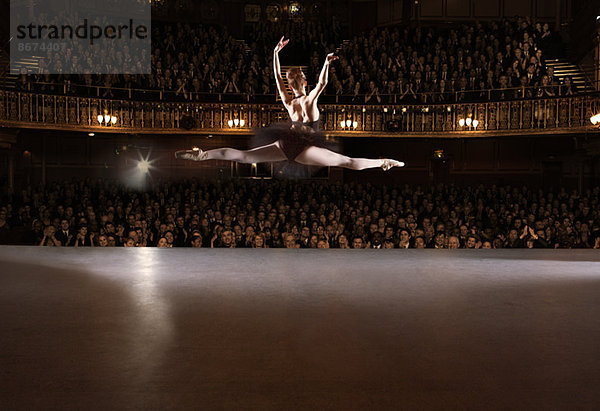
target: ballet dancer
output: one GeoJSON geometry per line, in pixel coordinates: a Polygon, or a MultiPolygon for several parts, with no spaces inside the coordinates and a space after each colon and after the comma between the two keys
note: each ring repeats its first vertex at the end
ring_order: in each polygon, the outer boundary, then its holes
{"type": "Polygon", "coordinates": [[[300,68],[294,67],[287,70],[286,75],[293,96],[287,93],[280,68],[279,52],[290,42],[282,37],[274,49],[273,62],[276,84],[284,106],[288,111],[291,122],[278,123],[256,131],[256,139],[264,144],[249,150],[239,150],[231,148],[221,148],[204,151],[197,148],[193,150],[182,150],[175,153],[176,158],[196,161],[215,160],[227,160],[242,163],[283,162],[296,163],[306,166],[331,167],[341,167],[353,170],[361,170],[379,167],[386,171],[394,167],[404,167],[404,162],[391,159],[352,158],[330,150],[324,136],[319,130],[319,110],[316,102],[328,83],[329,65],[339,58],[332,53],[327,56],[316,86],[310,93],[306,93],[306,77],[300,68]]]}

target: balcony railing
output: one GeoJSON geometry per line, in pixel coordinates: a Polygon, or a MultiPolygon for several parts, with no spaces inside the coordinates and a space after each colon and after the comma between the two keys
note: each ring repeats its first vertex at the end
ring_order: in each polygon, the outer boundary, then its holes
{"type": "MultiPolygon", "coordinates": [[[[42,94],[101,98],[105,99],[164,102],[243,103],[272,103],[280,97],[275,94],[249,94],[242,92],[235,93],[225,92],[207,92],[181,91],[113,86],[109,87],[98,85],[90,86],[71,82],[66,80],[54,82],[35,82],[25,78],[17,83],[17,91],[42,94]]],[[[478,102],[496,100],[517,100],[543,96],[551,97],[544,93],[544,88],[539,86],[533,86],[475,90],[437,92],[420,92],[387,94],[382,92],[367,99],[368,93],[362,92],[358,95],[346,94],[330,94],[334,89],[330,86],[325,93],[321,95],[319,101],[326,104],[408,104],[408,101],[418,104],[455,103],[478,102]]],[[[572,89],[564,84],[548,86],[552,96],[563,97],[573,96],[572,89]]],[[[598,89],[597,83],[594,89],[598,89]]]]}
{"type": "MultiPolygon", "coordinates": [[[[437,137],[459,135],[471,136],[512,133],[579,132],[593,129],[589,119],[600,111],[600,93],[574,96],[491,102],[429,104],[380,104],[376,105],[342,104],[320,104],[321,116],[321,127],[328,133],[343,136],[412,136],[437,137]]],[[[92,97],[81,97],[0,90],[0,125],[12,127],[70,129],[99,132],[104,130],[114,132],[250,134],[252,128],[263,127],[277,121],[285,120],[289,117],[281,104],[235,103],[214,102],[210,103],[118,100],[92,97]],[[116,123],[107,125],[98,121],[98,115],[116,116],[116,123]]]]}

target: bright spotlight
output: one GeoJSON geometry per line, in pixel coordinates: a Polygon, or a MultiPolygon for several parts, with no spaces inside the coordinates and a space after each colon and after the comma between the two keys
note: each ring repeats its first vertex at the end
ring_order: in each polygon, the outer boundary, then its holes
{"type": "Polygon", "coordinates": [[[590,120],[593,125],[596,125],[600,123],[600,113],[591,117],[590,120]]]}
{"type": "Polygon", "coordinates": [[[345,128],[345,121],[341,121],[340,124],[341,127],[344,128],[345,128]]]}
{"type": "Polygon", "coordinates": [[[234,123],[236,127],[239,125],[239,119],[235,118],[237,119],[234,119],[234,123]]]}
{"type": "Polygon", "coordinates": [[[470,126],[472,122],[472,119],[471,118],[467,118],[465,122],[467,126],[470,126]]]}
{"type": "Polygon", "coordinates": [[[464,126],[465,122],[465,120],[461,118],[460,120],[459,118],[459,126],[462,127],[464,126]]]}
{"type": "Polygon", "coordinates": [[[228,125],[230,128],[233,127],[233,120],[229,120],[228,123],[228,125]]]}
{"type": "Polygon", "coordinates": [[[95,133],[91,132],[88,134],[88,136],[93,137],[95,136],[95,133]]]}
{"type": "Polygon", "coordinates": [[[479,124],[479,121],[475,119],[472,123],[474,128],[477,128],[479,124]]]}
{"type": "Polygon", "coordinates": [[[352,122],[349,118],[346,122],[346,126],[349,127],[351,127],[352,123],[352,122]]]}
{"type": "Polygon", "coordinates": [[[244,127],[245,123],[245,120],[244,119],[240,119],[240,127],[244,127]]]}
{"type": "Polygon", "coordinates": [[[146,173],[148,173],[150,168],[150,163],[146,160],[144,159],[139,161],[137,166],[140,171],[145,174],[146,173]]]}
{"type": "Polygon", "coordinates": [[[358,126],[358,123],[359,122],[355,121],[353,123],[353,127],[355,130],[358,126]]]}

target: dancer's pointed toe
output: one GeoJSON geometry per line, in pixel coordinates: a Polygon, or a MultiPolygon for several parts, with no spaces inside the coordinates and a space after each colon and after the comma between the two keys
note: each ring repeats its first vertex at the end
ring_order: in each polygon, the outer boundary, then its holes
{"type": "Polygon", "coordinates": [[[384,159],[382,164],[381,167],[384,171],[387,171],[394,167],[404,167],[405,163],[403,162],[391,159],[384,159]]]}
{"type": "Polygon", "coordinates": [[[195,149],[197,150],[180,150],[175,152],[175,157],[178,159],[188,160],[195,161],[201,161],[206,160],[208,155],[206,152],[199,149],[195,149]]]}

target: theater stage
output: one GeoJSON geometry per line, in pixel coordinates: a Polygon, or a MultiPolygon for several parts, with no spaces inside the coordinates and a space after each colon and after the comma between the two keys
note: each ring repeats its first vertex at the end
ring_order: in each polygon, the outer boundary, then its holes
{"type": "Polygon", "coordinates": [[[597,408],[600,400],[600,251],[555,250],[439,250],[216,250],[166,249],[60,249],[29,247],[0,247],[0,376],[0,408],[5,409],[186,409],[461,409],[465,408],[544,409],[597,408]]]}

